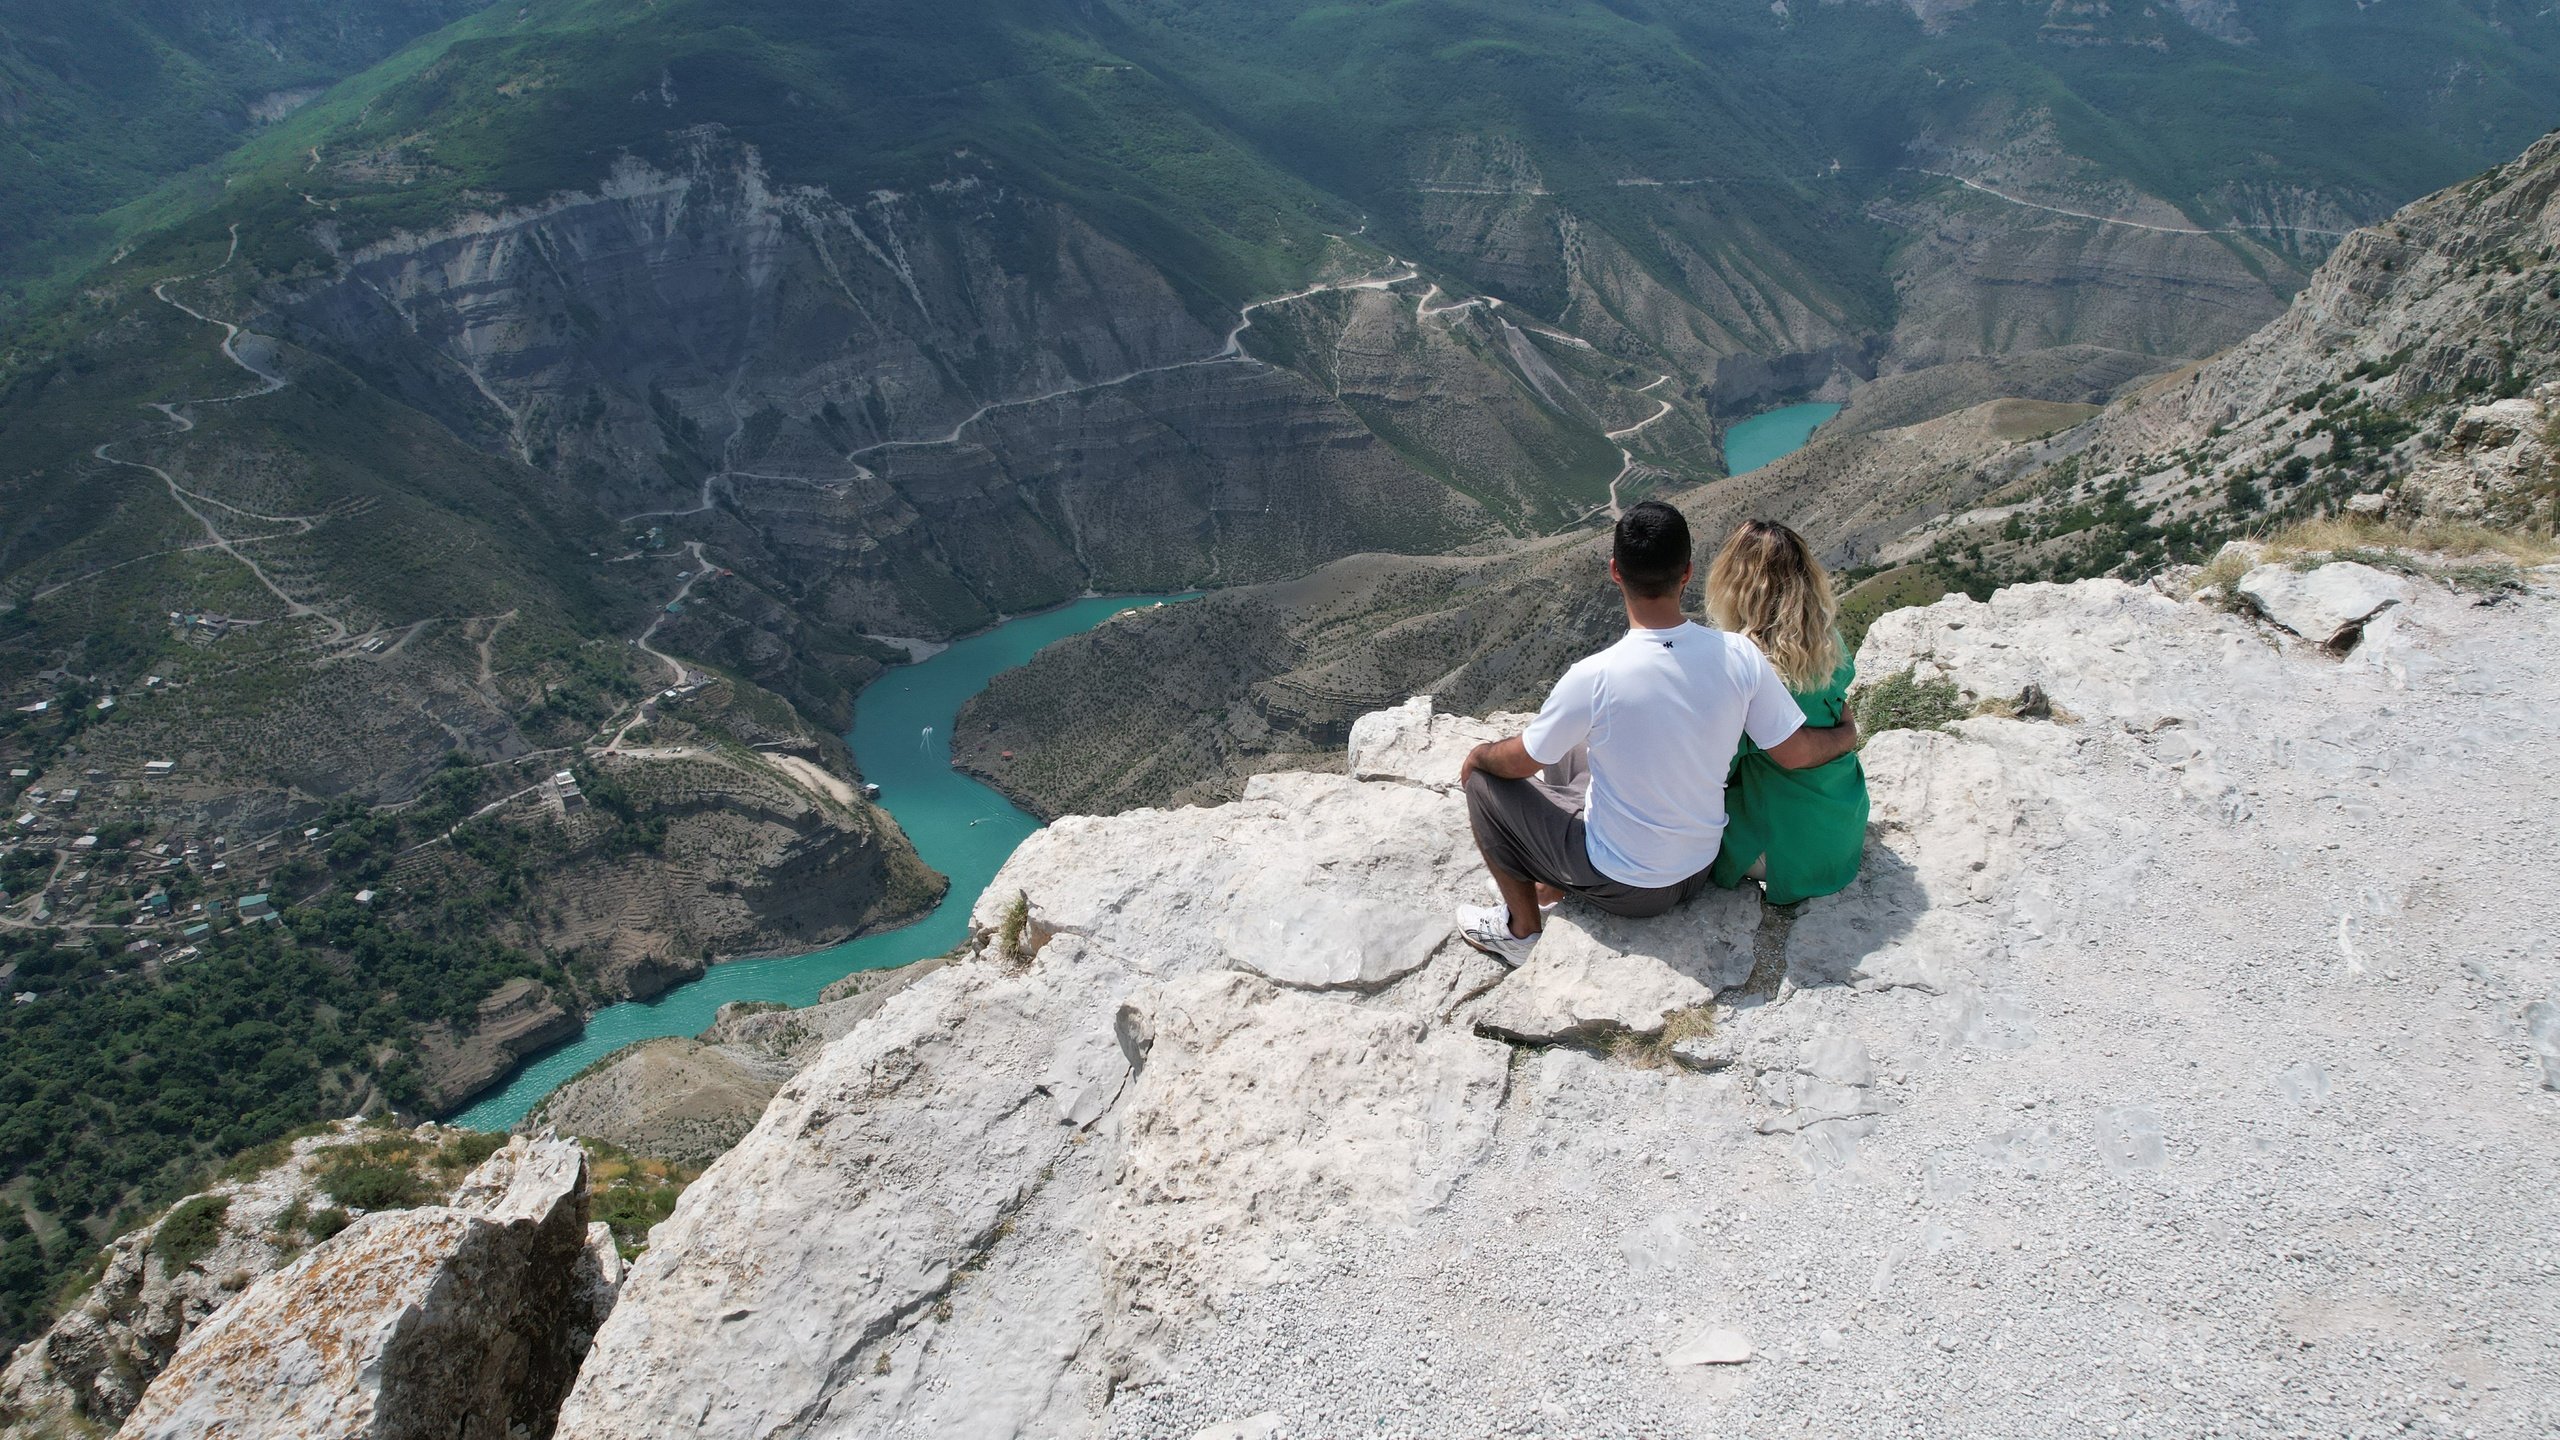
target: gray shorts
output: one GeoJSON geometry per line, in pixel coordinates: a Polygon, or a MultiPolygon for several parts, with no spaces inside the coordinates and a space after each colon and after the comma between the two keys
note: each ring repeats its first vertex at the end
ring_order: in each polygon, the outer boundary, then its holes
{"type": "Polygon", "coordinates": [[[1558,888],[1613,914],[1639,919],[1659,915],[1695,897],[1709,886],[1708,869],[1670,887],[1629,886],[1598,871],[1588,857],[1583,814],[1587,801],[1588,776],[1570,758],[1534,779],[1508,781],[1479,770],[1470,773],[1465,789],[1471,827],[1486,861],[1499,870],[1558,888]]]}

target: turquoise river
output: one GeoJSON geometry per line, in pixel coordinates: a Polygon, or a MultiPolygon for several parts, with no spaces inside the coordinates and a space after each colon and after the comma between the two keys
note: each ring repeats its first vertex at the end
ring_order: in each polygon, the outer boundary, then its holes
{"type": "Polygon", "coordinates": [[[1843,406],[1829,403],[1801,403],[1751,416],[1728,427],[1724,443],[1727,474],[1737,476],[1764,466],[1804,446],[1819,427],[1838,414],[1843,406]]]}
{"type": "MultiPolygon", "coordinates": [[[[802,955],[723,963],[651,1000],[613,1005],[592,1016],[580,1037],[539,1056],[452,1120],[456,1125],[502,1131],[523,1117],[550,1090],[607,1054],[644,1039],[698,1034],[726,1002],[751,1000],[808,1006],[826,985],[856,971],[894,967],[950,950],[962,940],[974,901],[1021,840],[1038,827],[1035,819],[949,764],[949,737],[956,710],[1000,672],[1021,665],[1048,643],[1092,628],[1120,613],[1155,602],[1150,598],[1100,597],[1016,619],[954,644],[919,664],[897,668],[860,692],[850,742],[866,779],[882,786],[882,799],[928,865],[951,879],[944,903],[913,924],[802,955]]],[[[1724,448],[1729,472],[1739,475],[1800,448],[1841,406],[1800,403],[1745,419],[1729,427],[1724,448]]]]}
{"type": "Polygon", "coordinates": [[[929,866],[950,878],[949,894],[939,907],[918,922],[803,955],[723,963],[651,1000],[612,1005],[592,1016],[580,1037],[536,1058],[451,1121],[460,1126],[495,1131],[509,1128],[556,1086],[613,1051],[648,1038],[696,1034],[710,1024],[720,1006],[731,1001],[772,1001],[797,1006],[812,1005],[825,985],[856,971],[889,968],[948,951],[961,942],[976,898],[1037,820],[950,764],[949,736],[956,710],[997,674],[1025,663],[1046,644],[1093,628],[1121,612],[1155,603],[1154,598],[1101,597],[1012,620],[953,645],[918,664],[894,669],[859,694],[850,741],[865,779],[882,787],[881,798],[929,866]]]}

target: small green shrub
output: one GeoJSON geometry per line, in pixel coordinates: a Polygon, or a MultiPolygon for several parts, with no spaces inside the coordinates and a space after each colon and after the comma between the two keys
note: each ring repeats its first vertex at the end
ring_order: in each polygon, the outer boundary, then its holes
{"type": "Polygon", "coordinates": [[[999,932],[999,952],[1008,962],[1021,963],[1028,958],[1023,943],[1029,920],[1028,892],[1018,892],[1005,911],[999,932]]]}
{"type": "Polygon", "coordinates": [[[1918,680],[1912,670],[1903,670],[1863,687],[1851,699],[1861,731],[1869,736],[1900,729],[1941,729],[1967,714],[1957,686],[1950,679],[1918,680]]]}
{"type": "Polygon", "coordinates": [[[314,1244],[324,1241],[343,1231],[352,1221],[346,1210],[332,1206],[311,1214],[304,1229],[314,1244]]]}
{"type": "Polygon", "coordinates": [[[449,1139],[434,1155],[431,1162],[440,1172],[466,1171],[479,1165],[507,1143],[508,1137],[502,1133],[473,1132],[449,1139]]]}
{"type": "Polygon", "coordinates": [[[352,1160],[333,1163],[321,1176],[321,1187],[342,1205],[371,1211],[406,1208],[420,1203],[425,1198],[423,1185],[412,1171],[404,1167],[352,1160]]]}
{"type": "Polygon", "coordinates": [[[207,1254],[219,1239],[230,1202],[229,1196],[199,1195],[180,1203],[163,1221],[151,1240],[151,1252],[171,1275],[184,1270],[207,1254]]]}

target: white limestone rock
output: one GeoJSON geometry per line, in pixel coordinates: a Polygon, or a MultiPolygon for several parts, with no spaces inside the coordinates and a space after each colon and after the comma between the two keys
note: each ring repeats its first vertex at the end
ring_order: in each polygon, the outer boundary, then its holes
{"type": "Polygon", "coordinates": [[[1120,1031],[1144,1036],[1142,1060],[1120,1123],[1120,1158],[1103,1246],[1115,1314],[1109,1344],[1117,1377],[1151,1366],[1180,1324],[1240,1284],[1267,1284],[1284,1265],[1286,1251],[1315,1235],[1349,1227],[1406,1222],[1440,1205],[1489,1145],[1508,1058],[1506,1048],[1424,1019],[1288,991],[1254,976],[1229,972],[1192,975],[1138,993],[1120,1031]]]}
{"type": "Polygon", "coordinates": [[[1341,776],[1288,773],[1255,776],[1241,802],[1210,809],[1140,810],[1104,819],[1065,817],[1026,840],[978,903],[972,925],[992,932],[1016,896],[1027,896],[1035,925],[1048,932],[1080,934],[1144,974],[1170,974],[1207,964],[1252,970],[1279,982],[1311,988],[1374,988],[1422,966],[1449,932],[1454,906],[1481,892],[1481,873],[1459,796],[1412,785],[1365,783],[1341,776]]]}
{"type": "Polygon", "coordinates": [[[1669,1015],[1712,1002],[1717,992],[1748,979],[1761,907],[1755,890],[1711,890],[1664,917],[1633,922],[1572,902],[1550,916],[1543,937],[1528,960],[1494,987],[1472,1017],[1482,1033],[1533,1044],[1585,1043],[1623,1035],[1648,1037],[1660,1034],[1669,1015]]]}
{"type": "Polygon", "coordinates": [[[1994,961],[2001,946],[1997,919],[1984,904],[2006,893],[2027,855],[2051,842],[2051,833],[2039,820],[2030,768],[2015,751],[2038,756],[2076,743],[2049,724],[1978,718],[1961,723],[1960,733],[1893,731],[1876,736],[1861,754],[1872,798],[1869,848],[1859,877],[1842,892],[1808,901],[1787,934],[1787,980],[1794,986],[1848,985],[1862,991],[1906,987],[1941,994],[1994,961]]]}
{"type": "Polygon", "coordinates": [[[571,1142],[517,1138],[474,1171],[449,1205],[372,1213],[289,1267],[260,1281],[190,1336],[117,1433],[125,1440],[378,1437],[382,1440],[536,1431],[547,1425],[597,1324],[587,1208],[584,1153],[571,1142]]]}
{"type": "Polygon", "coordinates": [[[1521,733],[1533,716],[1501,712],[1478,718],[1435,712],[1431,696],[1416,696],[1398,707],[1365,713],[1354,721],[1348,741],[1348,771],[1355,780],[1397,780],[1439,789],[1456,790],[1459,767],[1473,746],[1521,733]]]}
{"type": "MultiPolygon", "coordinates": [[[[2542,1254],[2560,1240],[2540,1195],[2560,1186],[2545,1067],[2560,1050],[2548,813],[2560,799],[2529,720],[2560,696],[2560,603],[2541,579],[2494,609],[2422,585],[2341,665],[2223,610],[2112,582],[2027,587],[1884,617],[1861,658],[1869,676],[1924,664],[1981,699],[2043,688],[2052,719],[1978,718],[1873,740],[1868,874],[1794,915],[1775,993],[1728,992],[1711,1035],[1647,1068],[1591,1045],[1501,1046],[1475,1027],[1539,987],[1439,940],[1427,965],[1376,981],[1287,986],[1244,970],[1252,907],[1297,893],[1446,909],[1485,898],[1455,795],[1401,778],[1269,777],[1233,806],[1062,822],[1025,843],[976,915],[990,933],[1018,893],[1049,940],[1026,959],[978,951],[898,995],[789,1084],[754,1132],[694,1185],[634,1268],[561,1417],[566,1440],[660,1436],[1156,1438],[1286,1414],[1288,1433],[1467,1437],[1498,1429],[1702,1437],[1775,1413],[1822,1429],[2052,1430],[2121,1402],[2120,1376],[2157,1367],[2149,1333],[2123,1324],[2124,1294],[2203,1294],[2242,1325],[2147,1397],[2164,1429],[2198,1433],[2261,1408],[2348,1430],[2437,1375],[2530,1376],[2540,1359],[2531,1290],[2467,1284],[2485,1254],[2542,1254]],[[2390,1318],[2408,1345],[2317,1396],[2273,1383],[2347,1303],[2390,1318]],[[1662,1365],[1703,1327],[1736,1314],[1773,1366],[1662,1365]],[[2483,1194],[2459,1233],[2432,1220],[2445,1194],[2483,1194]]],[[[1712,994],[1780,933],[1684,915],[1614,929],[1567,906],[1542,963],[1584,971],[1544,1034],[1660,1018],[1644,987],[1712,994]]],[[[2537,1395],[2521,1382],[2472,1388],[2483,1434],[2532,1431],[2537,1395]]]]}
{"type": "MultiPolygon", "coordinates": [[[[903,1421],[930,1430],[941,1418],[900,1344],[949,1297],[957,1270],[982,1259],[1002,1235],[1081,1230],[1093,1217],[1073,1182],[1092,1173],[1056,1103],[1041,1097],[1065,1037],[1100,1020],[1139,980],[1130,967],[1094,952],[1085,936],[1058,935],[1024,968],[982,959],[953,965],[900,993],[782,1089],[756,1127],[697,1180],[624,1279],[623,1295],[560,1414],[562,1436],[806,1433],[812,1417],[828,1415],[882,1429],[903,1421]]],[[[1011,1314],[1012,1342],[972,1373],[967,1399],[982,1422],[1032,1425],[1057,1402],[1072,1359],[1099,1328],[1103,1297],[1088,1245],[1068,1240],[1058,1252],[1067,1269],[1011,1314]]]]}
{"type": "Polygon", "coordinates": [[[1751,1359],[1754,1352],[1748,1337],[1738,1330],[1727,1327],[1713,1327],[1697,1334],[1665,1354],[1664,1363],[1673,1369],[1705,1365],[1729,1365],[1745,1363],[1751,1359]]]}
{"type": "Polygon", "coordinates": [[[2339,649],[2351,648],[2357,632],[2383,610],[2408,601],[2413,589],[2407,580],[2356,562],[2341,560],[2304,572],[2279,564],[2258,566],[2242,577],[2236,588],[2272,623],[2317,645],[2339,649]]]}

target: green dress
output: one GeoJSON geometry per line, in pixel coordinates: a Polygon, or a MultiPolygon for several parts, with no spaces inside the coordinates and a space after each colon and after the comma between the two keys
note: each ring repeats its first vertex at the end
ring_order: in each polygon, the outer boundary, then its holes
{"type": "MultiPolygon", "coordinates": [[[[1863,853],[1870,804],[1858,755],[1853,752],[1816,768],[1789,771],[1777,764],[1745,737],[1731,769],[1726,796],[1728,823],[1710,878],[1728,890],[1740,884],[1755,860],[1766,857],[1765,899],[1782,904],[1836,892],[1856,878],[1863,853]]],[[[1846,657],[1820,690],[1793,694],[1809,725],[1838,725],[1847,710],[1846,695],[1854,677],[1854,658],[1846,657]]]]}

